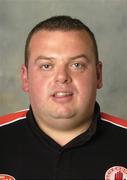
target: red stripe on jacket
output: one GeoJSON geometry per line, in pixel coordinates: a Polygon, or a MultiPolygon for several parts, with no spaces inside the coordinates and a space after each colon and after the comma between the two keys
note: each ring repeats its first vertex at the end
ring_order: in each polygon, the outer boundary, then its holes
{"type": "Polygon", "coordinates": [[[0,116],[0,125],[2,125],[7,124],[12,122],[23,118],[26,117],[26,114],[28,110],[23,110],[21,111],[20,111],[13,113],[2,116],[0,116]]]}
{"type": "MultiPolygon", "coordinates": [[[[2,125],[11,123],[26,117],[26,113],[28,112],[28,108],[27,110],[24,110],[9,114],[2,116],[0,116],[0,126],[2,125]]],[[[103,120],[116,125],[119,126],[126,128],[127,128],[127,121],[114,116],[108,114],[103,112],[101,112],[101,116],[102,120],[103,120]]]]}
{"type": "Polygon", "coordinates": [[[121,127],[127,128],[127,121],[114,116],[108,114],[103,112],[101,112],[101,116],[102,120],[106,121],[121,127]]]}

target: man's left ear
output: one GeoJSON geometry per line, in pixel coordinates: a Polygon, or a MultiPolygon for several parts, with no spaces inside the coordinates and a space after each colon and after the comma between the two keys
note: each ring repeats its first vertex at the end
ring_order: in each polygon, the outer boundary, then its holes
{"type": "Polygon", "coordinates": [[[102,88],[103,84],[102,77],[102,62],[100,60],[97,64],[97,89],[98,89],[102,88]]]}
{"type": "Polygon", "coordinates": [[[28,71],[27,67],[23,64],[21,68],[21,73],[22,87],[23,91],[27,93],[29,92],[29,88],[28,77],[28,71]]]}

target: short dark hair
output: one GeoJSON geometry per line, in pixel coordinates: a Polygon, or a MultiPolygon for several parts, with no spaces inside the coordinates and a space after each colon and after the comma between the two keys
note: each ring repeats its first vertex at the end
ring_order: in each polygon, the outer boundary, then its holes
{"type": "Polygon", "coordinates": [[[50,18],[40,22],[32,29],[28,35],[25,46],[25,64],[27,68],[28,66],[29,51],[28,53],[29,45],[30,41],[33,35],[34,34],[39,31],[44,30],[52,31],[59,30],[64,31],[79,30],[85,30],[89,35],[93,43],[93,47],[94,47],[96,61],[98,61],[98,50],[96,41],[95,37],[93,33],[89,28],[88,26],[87,26],[78,19],[75,19],[69,16],[54,16],[50,18]]]}

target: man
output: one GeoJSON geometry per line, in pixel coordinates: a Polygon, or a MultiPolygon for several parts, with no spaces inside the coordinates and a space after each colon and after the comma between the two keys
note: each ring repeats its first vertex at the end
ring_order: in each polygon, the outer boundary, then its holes
{"type": "Polygon", "coordinates": [[[13,179],[60,179],[93,179],[109,179],[113,178],[117,180],[127,179],[127,147],[126,143],[127,135],[127,122],[106,114],[100,112],[99,104],[96,101],[96,90],[102,87],[102,63],[99,61],[96,41],[94,35],[89,28],[80,21],[67,16],[56,16],[48,19],[36,25],[29,34],[26,42],[25,53],[25,63],[22,67],[21,77],[23,90],[28,94],[30,102],[30,109],[11,114],[0,118],[1,123],[0,134],[0,141],[1,145],[0,152],[0,172],[2,178],[8,176],[13,179]]]}

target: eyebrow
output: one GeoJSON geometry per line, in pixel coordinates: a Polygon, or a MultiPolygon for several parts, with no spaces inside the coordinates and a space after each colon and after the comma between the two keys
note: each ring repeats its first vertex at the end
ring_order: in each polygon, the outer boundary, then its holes
{"type": "Polygon", "coordinates": [[[42,60],[51,60],[56,59],[54,57],[50,57],[42,55],[39,55],[35,60],[35,61],[42,60]]]}
{"type": "MultiPolygon", "coordinates": [[[[35,62],[39,60],[51,60],[49,61],[54,60],[57,58],[50,56],[39,55],[35,60],[35,62]]],[[[85,54],[82,54],[72,57],[67,58],[70,60],[74,60],[78,59],[83,58],[88,61],[89,61],[89,59],[85,54]]]]}
{"type": "Polygon", "coordinates": [[[68,58],[71,60],[74,60],[82,58],[87,59],[85,60],[89,61],[89,59],[85,54],[81,54],[73,57],[68,58]]]}

